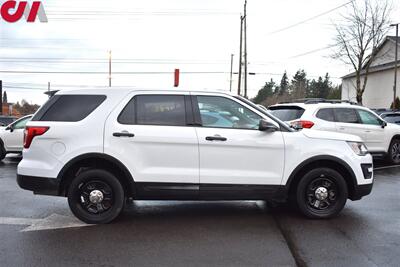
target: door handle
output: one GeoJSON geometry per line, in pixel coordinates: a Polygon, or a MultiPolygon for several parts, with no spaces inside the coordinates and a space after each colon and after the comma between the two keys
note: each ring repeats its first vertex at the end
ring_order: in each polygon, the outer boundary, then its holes
{"type": "Polygon", "coordinates": [[[131,133],[127,132],[117,132],[113,133],[113,136],[116,137],[134,137],[135,135],[131,133]]]}
{"type": "Polygon", "coordinates": [[[365,130],[366,133],[370,133],[372,131],[370,130],[365,130]]]}
{"type": "Polygon", "coordinates": [[[227,138],[219,136],[207,136],[205,139],[208,141],[227,141],[227,138]]]}
{"type": "Polygon", "coordinates": [[[339,130],[345,130],[345,128],[343,127],[339,127],[339,130]]]}

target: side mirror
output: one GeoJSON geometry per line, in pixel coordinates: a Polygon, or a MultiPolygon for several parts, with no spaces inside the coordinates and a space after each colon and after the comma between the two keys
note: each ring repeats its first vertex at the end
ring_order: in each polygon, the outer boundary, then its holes
{"type": "Polygon", "coordinates": [[[12,126],[8,126],[5,130],[9,130],[11,132],[15,131],[14,130],[12,126]]]}
{"type": "Polygon", "coordinates": [[[274,132],[278,130],[278,127],[264,119],[261,119],[259,123],[259,129],[260,131],[269,132],[274,132]]]}
{"type": "Polygon", "coordinates": [[[381,124],[381,127],[384,128],[387,126],[387,122],[383,120],[381,124]]]}

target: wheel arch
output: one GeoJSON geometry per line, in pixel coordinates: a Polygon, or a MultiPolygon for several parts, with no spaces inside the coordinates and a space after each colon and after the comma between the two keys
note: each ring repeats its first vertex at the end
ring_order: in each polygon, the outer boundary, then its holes
{"type": "Polygon", "coordinates": [[[64,166],[58,174],[57,179],[59,182],[59,196],[66,196],[69,186],[73,179],[82,171],[86,169],[97,168],[105,170],[110,172],[114,174],[121,183],[128,197],[134,196],[136,191],[134,179],[131,174],[125,165],[117,159],[109,155],[100,153],[86,153],[78,156],[72,159],[66,164],[64,166]]]}
{"type": "Polygon", "coordinates": [[[332,156],[326,155],[321,156],[316,156],[308,159],[304,161],[295,168],[290,175],[286,184],[287,192],[289,196],[293,195],[295,189],[296,189],[299,182],[306,173],[312,169],[319,167],[326,167],[331,168],[337,171],[342,175],[346,182],[348,188],[349,194],[349,198],[353,199],[354,194],[357,184],[357,180],[353,170],[346,162],[339,158],[332,156]]]}

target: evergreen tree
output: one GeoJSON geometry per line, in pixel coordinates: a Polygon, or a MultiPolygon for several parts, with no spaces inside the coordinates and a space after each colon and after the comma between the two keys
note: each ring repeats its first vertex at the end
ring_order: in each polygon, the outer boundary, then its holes
{"type": "Polygon", "coordinates": [[[3,96],[3,103],[8,103],[7,95],[6,91],[4,91],[3,96]]]}
{"type": "Polygon", "coordinates": [[[279,88],[278,89],[278,95],[283,95],[287,93],[288,93],[289,85],[289,81],[286,71],[285,71],[282,77],[279,88]]]}
{"type": "Polygon", "coordinates": [[[276,85],[272,78],[269,82],[266,82],[262,89],[260,89],[256,97],[253,99],[254,103],[259,104],[266,100],[267,98],[272,96],[274,94],[276,86],[276,85]]]}
{"type": "Polygon", "coordinates": [[[292,98],[296,99],[297,98],[305,98],[308,90],[309,81],[307,79],[307,75],[304,70],[298,70],[294,76],[291,83],[291,89],[290,91],[292,98]]]}

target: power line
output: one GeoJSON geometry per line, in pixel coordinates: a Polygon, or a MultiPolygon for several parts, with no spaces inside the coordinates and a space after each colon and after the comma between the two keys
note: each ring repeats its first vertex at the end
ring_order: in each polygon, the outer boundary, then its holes
{"type": "Polygon", "coordinates": [[[347,5],[355,1],[356,0],[351,0],[351,1],[324,12],[314,16],[298,22],[296,23],[285,27],[272,32],[268,33],[269,35],[278,33],[295,27],[310,21],[325,15],[330,13],[347,5]]]}

